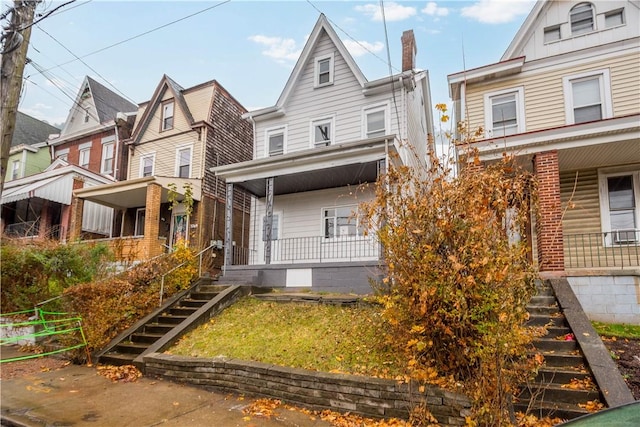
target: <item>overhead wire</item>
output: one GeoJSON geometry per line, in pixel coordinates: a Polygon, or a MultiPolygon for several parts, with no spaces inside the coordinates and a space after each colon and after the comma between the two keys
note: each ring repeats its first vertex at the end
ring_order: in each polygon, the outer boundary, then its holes
{"type": "Polygon", "coordinates": [[[391,60],[390,50],[388,38],[388,33],[385,13],[384,8],[384,1],[380,0],[380,7],[382,16],[385,38],[388,65],[389,69],[389,77],[391,85],[391,92],[394,106],[400,141],[402,141],[402,127],[400,121],[400,117],[398,109],[395,91],[391,60]]]}

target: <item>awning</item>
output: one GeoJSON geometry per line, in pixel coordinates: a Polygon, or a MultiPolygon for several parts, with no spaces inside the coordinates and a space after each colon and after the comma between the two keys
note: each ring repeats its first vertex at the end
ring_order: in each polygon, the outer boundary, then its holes
{"type": "Polygon", "coordinates": [[[6,204],[26,199],[35,197],[67,205],[71,204],[71,187],[65,185],[68,180],[67,175],[55,176],[34,182],[22,184],[12,188],[6,188],[3,192],[0,204],[6,204]]]}

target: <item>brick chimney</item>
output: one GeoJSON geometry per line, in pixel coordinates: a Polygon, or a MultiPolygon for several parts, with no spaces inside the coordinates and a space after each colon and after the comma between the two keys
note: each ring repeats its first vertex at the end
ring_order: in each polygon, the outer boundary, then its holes
{"type": "Polygon", "coordinates": [[[411,70],[415,68],[415,58],[417,51],[417,49],[414,35],[413,30],[405,30],[401,38],[402,46],[402,72],[411,70]]]}

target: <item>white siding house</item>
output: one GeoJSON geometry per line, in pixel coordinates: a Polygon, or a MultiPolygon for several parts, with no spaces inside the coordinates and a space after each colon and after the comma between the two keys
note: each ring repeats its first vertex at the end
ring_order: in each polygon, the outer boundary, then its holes
{"type": "MultiPolygon", "coordinates": [[[[403,33],[403,69],[401,73],[373,81],[366,79],[325,17],[321,14],[282,93],[274,106],[247,113],[243,116],[254,124],[254,158],[250,161],[213,168],[217,176],[226,180],[228,198],[235,188],[245,189],[254,196],[251,211],[249,247],[240,247],[227,237],[226,242],[224,279],[244,278],[262,286],[279,287],[311,287],[315,290],[371,293],[370,278],[376,277],[381,255],[374,233],[367,233],[358,214],[358,204],[373,198],[373,185],[392,159],[425,170],[433,131],[428,72],[414,70],[416,48],[412,30],[403,33]]],[[[225,228],[230,231],[234,225],[228,220],[225,228]]]]}

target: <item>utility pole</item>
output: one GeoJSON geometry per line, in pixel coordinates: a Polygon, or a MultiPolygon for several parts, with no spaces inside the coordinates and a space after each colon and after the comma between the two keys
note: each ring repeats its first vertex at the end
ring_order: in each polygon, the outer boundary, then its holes
{"type": "Polygon", "coordinates": [[[0,152],[0,196],[3,191],[11,143],[14,131],[19,99],[22,87],[22,82],[31,32],[31,28],[34,18],[35,9],[40,0],[14,0],[14,5],[1,15],[3,20],[10,14],[12,19],[7,26],[3,28],[2,37],[2,52],[0,75],[0,105],[1,109],[0,132],[1,143],[0,152]]]}

